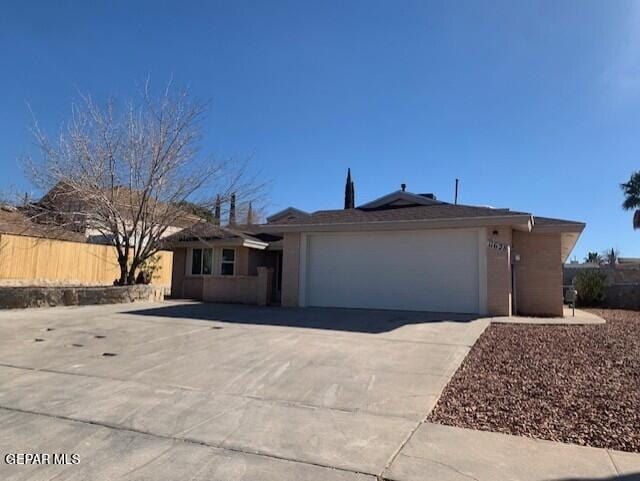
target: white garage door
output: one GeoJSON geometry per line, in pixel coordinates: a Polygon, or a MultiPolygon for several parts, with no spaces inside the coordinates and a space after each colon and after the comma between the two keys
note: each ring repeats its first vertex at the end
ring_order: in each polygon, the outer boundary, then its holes
{"type": "Polygon", "coordinates": [[[310,306],[421,310],[444,312],[476,313],[484,311],[481,299],[486,295],[480,292],[479,278],[483,259],[479,259],[480,234],[478,230],[457,229],[453,230],[436,230],[380,232],[306,234],[303,246],[305,263],[301,263],[301,304],[310,306]]]}

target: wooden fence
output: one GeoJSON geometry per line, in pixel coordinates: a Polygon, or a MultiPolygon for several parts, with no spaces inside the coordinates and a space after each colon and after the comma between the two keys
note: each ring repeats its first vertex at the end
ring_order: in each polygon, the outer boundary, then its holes
{"type": "MultiPolygon", "coordinates": [[[[119,270],[115,248],[111,246],[6,234],[1,234],[0,239],[0,281],[14,280],[19,281],[53,281],[57,283],[104,285],[111,285],[115,279],[119,277],[119,270]]],[[[158,254],[159,258],[159,270],[155,273],[152,284],[170,287],[172,271],[172,251],[163,251],[158,254]]]]}

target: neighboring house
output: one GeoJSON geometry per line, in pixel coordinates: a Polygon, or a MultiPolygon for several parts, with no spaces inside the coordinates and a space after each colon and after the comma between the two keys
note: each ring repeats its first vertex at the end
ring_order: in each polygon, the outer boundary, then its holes
{"type": "Polygon", "coordinates": [[[82,234],[58,227],[54,226],[38,224],[30,220],[28,216],[18,208],[8,205],[0,205],[0,234],[27,236],[31,237],[83,242],[85,237],[82,234]]]}
{"type": "MultiPolygon", "coordinates": [[[[78,192],[73,189],[66,187],[65,183],[60,182],[51,189],[37,202],[31,205],[31,216],[34,221],[41,224],[57,225],[69,231],[80,233],[87,242],[102,244],[112,244],[113,236],[102,232],[92,221],[91,213],[103,207],[97,198],[88,199],[80,197],[78,192]]],[[[162,238],[166,237],[203,221],[203,219],[181,208],[163,203],[150,201],[146,207],[152,214],[148,214],[144,220],[153,220],[152,213],[156,213],[161,225],[165,227],[168,217],[172,222],[162,234],[162,238]]],[[[138,210],[140,192],[124,187],[118,187],[112,192],[105,193],[118,207],[118,211],[126,217],[123,221],[126,228],[131,229],[133,225],[133,220],[138,210]]]]}
{"type": "Polygon", "coordinates": [[[617,263],[621,265],[635,265],[640,266],[640,258],[622,257],[618,257],[617,259],[617,263]]]}
{"type": "Polygon", "coordinates": [[[491,208],[452,204],[440,201],[432,194],[417,194],[405,192],[404,188],[354,208],[308,213],[291,207],[269,217],[266,224],[229,229],[213,226],[199,233],[180,232],[169,238],[174,251],[173,295],[214,301],[255,303],[280,302],[284,306],[312,306],[473,313],[484,315],[542,315],[563,316],[563,266],[585,225],[579,222],[534,216],[530,213],[491,208]]]}

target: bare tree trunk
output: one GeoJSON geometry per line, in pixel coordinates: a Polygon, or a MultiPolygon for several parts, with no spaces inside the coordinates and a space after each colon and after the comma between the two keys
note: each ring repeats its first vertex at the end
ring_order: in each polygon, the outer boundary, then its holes
{"type": "Polygon", "coordinates": [[[120,269],[120,276],[118,280],[117,279],[117,284],[121,286],[125,285],[128,277],[128,261],[124,256],[120,255],[118,257],[118,262],[120,269]]]}
{"type": "Polygon", "coordinates": [[[139,263],[135,259],[129,267],[127,279],[127,285],[131,285],[135,284],[135,277],[136,271],[139,267],[139,263]]]}

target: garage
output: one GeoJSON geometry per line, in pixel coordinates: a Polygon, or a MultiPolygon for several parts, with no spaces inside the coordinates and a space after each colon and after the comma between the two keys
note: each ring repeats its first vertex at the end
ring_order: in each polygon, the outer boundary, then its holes
{"type": "Polygon", "coordinates": [[[484,229],[425,229],[408,231],[384,231],[313,233],[303,235],[301,246],[300,281],[300,304],[304,306],[413,310],[470,313],[483,313],[486,309],[486,284],[480,280],[486,279],[484,229]]]}

